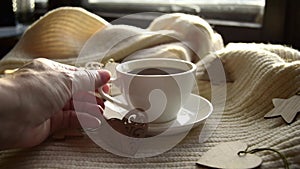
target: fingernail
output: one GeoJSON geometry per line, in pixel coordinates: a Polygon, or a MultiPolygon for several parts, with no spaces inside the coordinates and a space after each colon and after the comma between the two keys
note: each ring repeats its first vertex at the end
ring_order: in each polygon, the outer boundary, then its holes
{"type": "Polygon", "coordinates": [[[111,74],[112,73],[107,70],[103,70],[105,69],[99,71],[99,72],[101,79],[101,81],[104,83],[106,83],[110,80],[111,74]]]}

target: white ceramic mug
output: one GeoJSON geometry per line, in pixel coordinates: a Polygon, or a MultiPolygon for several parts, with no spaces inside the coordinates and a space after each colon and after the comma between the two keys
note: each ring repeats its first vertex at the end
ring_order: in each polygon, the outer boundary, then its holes
{"type": "Polygon", "coordinates": [[[136,109],[137,108],[141,109],[145,112],[150,123],[165,123],[176,119],[178,113],[192,91],[195,81],[196,65],[190,62],[176,59],[158,58],[150,58],[146,59],[142,59],[129,61],[119,64],[116,68],[117,79],[111,81],[121,90],[126,102],[115,99],[117,98],[112,97],[100,90],[100,95],[105,99],[128,110],[136,109]]]}

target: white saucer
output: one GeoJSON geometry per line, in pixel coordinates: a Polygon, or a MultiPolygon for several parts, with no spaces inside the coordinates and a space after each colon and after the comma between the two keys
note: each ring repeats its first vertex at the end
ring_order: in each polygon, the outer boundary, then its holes
{"type": "MultiPolygon", "coordinates": [[[[175,120],[171,122],[160,124],[162,123],[156,124],[150,123],[149,126],[148,131],[148,135],[156,135],[162,133],[168,134],[168,135],[172,134],[176,134],[188,131],[193,128],[200,125],[200,124],[204,124],[205,120],[210,116],[213,110],[213,107],[211,103],[206,99],[200,96],[193,94],[192,93],[188,99],[187,99],[186,103],[181,109],[177,116],[176,120],[175,120]]],[[[105,105],[104,116],[109,119],[110,118],[115,118],[122,119],[128,111],[106,100],[105,105]]],[[[125,99],[121,96],[116,96],[117,99],[125,101],[123,100],[125,99]]]]}

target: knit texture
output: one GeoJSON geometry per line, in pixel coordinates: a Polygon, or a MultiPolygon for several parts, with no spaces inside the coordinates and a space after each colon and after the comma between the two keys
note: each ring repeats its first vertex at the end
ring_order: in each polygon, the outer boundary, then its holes
{"type": "MultiPolygon", "coordinates": [[[[104,39],[117,32],[124,32],[134,36],[125,43],[117,44],[104,58],[113,58],[117,61],[124,59],[138,59],[142,57],[161,57],[168,56],[192,61],[196,63],[198,67],[197,74],[198,92],[202,96],[212,100],[211,89],[219,86],[218,90],[223,90],[222,86],[223,82],[211,83],[207,70],[215,64],[214,60],[220,60],[223,64],[226,76],[226,100],[224,110],[222,102],[214,101],[214,111],[207,121],[205,128],[198,127],[192,130],[180,143],[170,150],[158,156],[138,159],[119,157],[104,150],[92,142],[87,136],[77,137],[66,137],[63,141],[50,138],[40,145],[29,149],[0,151],[0,168],[69,168],[76,169],[109,168],[113,169],[118,168],[203,168],[195,163],[201,155],[219,143],[239,140],[246,143],[252,148],[269,147],[277,150],[286,156],[291,168],[300,168],[300,124],[299,115],[292,124],[287,125],[280,117],[265,120],[264,115],[273,108],[272,98],[288,98],[300,91],[300,52],[286,46],[269,44],[260,44],[232,43],[223,48],[220,37],[212,32],[210,27],[198,19],[191,21],[187,15],[176,14],[161,17],[154,21],[147,30],[142,30],[138,28],[129,28],[129,26],[111,26],[107,24],[103,29],[100,25],[101,30],[98,37],[100,41],[104,43],[104,39]],[[189,31],[183,33],[181,29],[173,29],[172,24],[176,27],[196,25],[204,30],[194,38],[186,38],[189,31]],[[169,22],[169,28],[154,26],[164,20],[169,22]],[[203,141],[199,135],[205,133],[210,133],[209,137],[203,141]],[[206,40],[206,45],[197,44],[198,38],[206,40]],[[193,46],[180,44],[183,39],[193,46]],[[150,35],[144,31],[155,32],[150,35]],[[156,56],[152,52],[156,50],[156,56]]],[[[1,70],[18,67],[36,57],[23,51],[23,47],[19,44],[1,63],[1,70]],[[13,55],[18,55],[16,60],[13,55]]],[[[268,152],[260,152],[256,154],[264,159],[260,168],[283,168],[282,160],[276,154],[268,152]]],[[[74,59],[79,53],[62,57],[58,55],[51,55],[47,58],[75,65],[74,59]]],[[[87,61],[95,61],[94,56],[82,58],[79,65],[87,61]]],[[[76,51],[74,46],[69,46],[68,51],[76,51]]],[[[113,40],[109,43],[113,44],[113,40]]],[[[21,43],[29,43],[24,41],[21,43]]]]}

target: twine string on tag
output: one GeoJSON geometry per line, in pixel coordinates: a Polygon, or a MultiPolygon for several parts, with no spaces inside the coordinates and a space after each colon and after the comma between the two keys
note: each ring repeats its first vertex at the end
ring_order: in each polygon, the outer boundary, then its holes
{"type": "Polygon", "coordinates": [[[242,151],[240,151],[239,150],[238,155],[241,156],[245,155],[249,153],[249,154],[253,154],[257,152],[264,151],[272,151],[278,154],[282,160],[284,164],[285,169],[289,169],[289,164],[286,158],[283,154],[276,150],[271,148],[257,148],[250,150],[247,149],[250,147],[247,147],[246,150],[242,151]]]}

